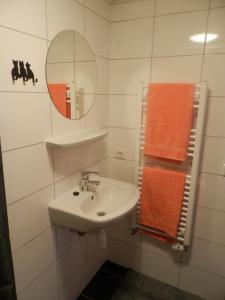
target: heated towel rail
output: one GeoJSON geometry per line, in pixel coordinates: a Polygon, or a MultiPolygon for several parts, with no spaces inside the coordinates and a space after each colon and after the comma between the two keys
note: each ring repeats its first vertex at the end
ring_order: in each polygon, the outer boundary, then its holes
{"type": "MultiPolygon", "coordinates": [[[[135,175],[135,181],[141,191],[142,184],[143,168],[146,166],[152,166],[156,165],[164,167],[185,170],[186,174],[186,178],[183,196],[183,200],[179,223],[176,240],[172,245],[172,248],[179,251],[183,251],[187,249],[190,244],[192,233],[192,227],[198,181],[200,156],[202,143],[205,117],[208,87],[207,82],[203,82],[199,85],[195,85],[194,112],[194,118],[189,140],[189,144],[187,154],[188,158],[186,162],[181,164],[180,166],[176,166],[172,163],[164,162],[144,155],[145,131],[147,100],[147,87],[140,81],[138,97],[138,113],[137,128],[135,162],[136,160],[135,175]]],[[[153,233],[158,233],[163,236],[167,236],[167,234],[148,227],[144,226],[139,223],[140,207],[140,200],[139,200],[136,211],[134,213],[132,220],[132,232],[135,233],[138,228],[153,233]]]]}

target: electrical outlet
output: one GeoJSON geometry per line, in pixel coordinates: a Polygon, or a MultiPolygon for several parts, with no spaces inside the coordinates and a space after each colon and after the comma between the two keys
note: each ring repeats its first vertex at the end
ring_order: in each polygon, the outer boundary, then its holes
{"type": "Polygon", "coordinates": [[[121,148],[117,148],[116,155],[117,159],[125,159],[125,149],[121,148]]]}

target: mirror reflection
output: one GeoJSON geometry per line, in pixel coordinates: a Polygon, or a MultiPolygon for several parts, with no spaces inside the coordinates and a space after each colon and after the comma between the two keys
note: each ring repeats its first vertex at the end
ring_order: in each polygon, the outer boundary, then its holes
{"type": "Polygon", "coordinates": [[[47,83],[50,96],[58,111],[67,118],[72,119],[80,119],[89,111],[93,103],[96,91],[97,73],[95,58],[91,49],[86,40],[78,32],[67,30],[60,33],[55,37],[50,46],[47,57],[46,70],[47,83]]]}

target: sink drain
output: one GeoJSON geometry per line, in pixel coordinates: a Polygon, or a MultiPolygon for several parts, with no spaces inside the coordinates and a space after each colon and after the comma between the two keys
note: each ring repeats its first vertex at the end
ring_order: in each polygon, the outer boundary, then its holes
{"type": "Polygon", "coordinates": [[[98,213],[97,211],[97,216],[105,216],[106,214],[107,213],[103,211],[99,211],[98,213]]]}

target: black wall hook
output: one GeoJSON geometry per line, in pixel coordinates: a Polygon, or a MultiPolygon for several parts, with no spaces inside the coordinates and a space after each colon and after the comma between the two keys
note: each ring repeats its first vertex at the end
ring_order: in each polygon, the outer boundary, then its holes
{"type": "Polygon", "coordinates": [[[13,64],[13,69],[12,67],[11,74],[13,83],[15,83],[16,80],[21,79],[22,79],[24,84],[29,80],[32,80],[33,85],[34,84],[39,81],[37,80],[39,79],[35,78],[34,74],[30,67],[31,65],[28,61],[24,67],[24,61],[12,60],[13,64]]]}

